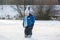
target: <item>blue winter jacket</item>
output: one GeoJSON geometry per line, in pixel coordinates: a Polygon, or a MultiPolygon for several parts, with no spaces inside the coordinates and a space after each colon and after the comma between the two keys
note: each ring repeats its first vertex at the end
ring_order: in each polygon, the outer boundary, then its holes
{"type": "MultiPolygon", "coordinates": [[[[35,19],[33,15],[32,14],[28,14],[30,15],[27,17],[27,27],[32,27],[34,25],[35,21],[35,19]]],[[[24,27],[24,22],[25,18],[24,20],[25,16],[23,19],[23,25],[24,27]]]]}

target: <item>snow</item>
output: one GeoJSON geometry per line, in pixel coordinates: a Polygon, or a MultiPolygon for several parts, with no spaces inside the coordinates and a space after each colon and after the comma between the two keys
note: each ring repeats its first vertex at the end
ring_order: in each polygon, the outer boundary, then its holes
{"type": "Polygon", "coordinates": [[[55,5],[55,9],[54,7],[55,10],[60,10],[60,5],[55,5]]]}
{"type": "Polygon", "coordinates": [[[6,17],[9,15],[11,19],[12,18],[15,16],[19,15],[18,11],[17,10],[17,6],[15,5],[0,5],[0,16],[1,18],[6,17]]]}
{"type": "Polygon", "coordinates": [[[33,30],[33,34],[31,38],[25,38],[24,35],[24,29],[22,24],[22,20],[0,20],[0,40],[60,40],[60,21],[42,21],[36,20],[33,30]]]}

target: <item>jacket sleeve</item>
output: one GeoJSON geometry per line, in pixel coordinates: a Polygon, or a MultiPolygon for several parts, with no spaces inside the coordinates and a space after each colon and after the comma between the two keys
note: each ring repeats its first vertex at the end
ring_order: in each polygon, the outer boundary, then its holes
{"type": "Polygon", "coordinates": [[[35,19],[33,15],[31,18],[31,24],[34,25],[35,21],[35,19]]]}
{"type": "Polygon", "coordinates": [[[24,26],[24,17],[23,19],[23,28],[24,26]]]}

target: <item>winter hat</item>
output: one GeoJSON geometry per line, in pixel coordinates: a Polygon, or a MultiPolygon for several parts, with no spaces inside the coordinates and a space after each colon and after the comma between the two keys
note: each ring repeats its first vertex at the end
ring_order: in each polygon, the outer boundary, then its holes
{"type": "Polygon", "coordinates": [[[28,9],[28,7],[25,11],[25,14],[29,14],[30,12],[28,9]]]}

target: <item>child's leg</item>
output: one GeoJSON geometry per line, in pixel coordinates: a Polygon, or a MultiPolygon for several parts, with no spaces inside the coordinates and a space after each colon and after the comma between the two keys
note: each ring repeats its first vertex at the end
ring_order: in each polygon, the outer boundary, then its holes
{"type": "Polygon", "coordinates": [[[28,35],[28,27],[26,27],[25,30],[25,35],[28,35]]]}
{"type": "Polygon", "coordinates": [[[31,38],[33,26],[32,28],[28,27],[26,27],[25,30],[25,37],[28,37],[30,35],[31,38]]]}
{"type": "Polygon", "coordinates": [[[28,35],[32,35],[32,28],[29,28],[28,33],[28,35]]]}
{"type": "Polygon", "coordinates": [[[33,24],[31,28],[29,28],[29,35],[32,35],[32,32],[34,24],[33,24]]]}

